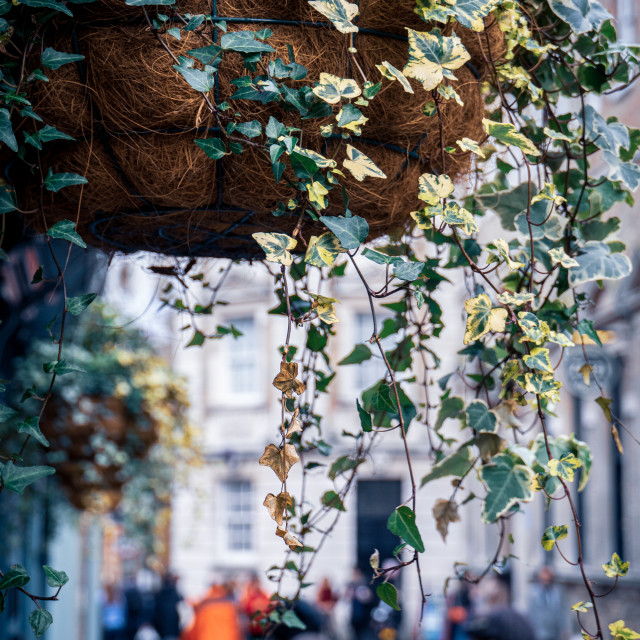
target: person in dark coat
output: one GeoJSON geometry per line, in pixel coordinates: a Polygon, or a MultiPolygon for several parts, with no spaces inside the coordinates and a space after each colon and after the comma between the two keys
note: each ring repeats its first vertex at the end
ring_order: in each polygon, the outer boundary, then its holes
{"type": "Polygon", "coordinates": [[[178,638],[180,634],[180,621],[179,617],[178,606],[182,599],[182,597],[177,589],[177,577],[171,574],[166,574],[163,578],[162,586],[155,596],[155,603],[153,617],[153,625],[162,639],[163,640],[173,640],[178,638]]]}

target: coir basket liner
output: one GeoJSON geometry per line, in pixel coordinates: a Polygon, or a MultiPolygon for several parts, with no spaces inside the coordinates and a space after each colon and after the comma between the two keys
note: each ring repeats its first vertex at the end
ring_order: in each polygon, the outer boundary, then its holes
{"type": "MultiPolygon", "coordinates": [[[[118,0],[105,0],[75,7],[74,21],[62,21],[45,35],[45,46],[85,56],[83,61],[46,72],[51,81],[39,84],[33,99],[35,112],[76,141],[47,143],[40,155],[41,167],[78,173],[88,178],[88,185],[65,188],[56,194],[28,185],[18,188],[27,203],[21,208],[35,210],[27,222],[39,230],[61,219],[78,220],[78,229],[87,242],[111,251],[152,251],[171,255],[258,258],[262,252],[250,236],[255,231],[293,232],[300,213],[273,216],[278,203],[300,195],[284,181],[276,185],[268,156],[261,148],[245,145],[244,153],[213,161],[193,143],[195,138],[217,136],[216,122],[202,99],[172,67],[174,61],[158,39],[162,39],[176,56],[209,44],[214,36],[211,25],[183,34],[180,40],[150,29],[140,8],[128,7],[118,0]]],[[[363,110],[369,121],[352,143],[385,172],[387,180],[345,178],[351,211],[366,218],[375,237],[406,226],[409,212],[420,205],[416,198],[418,177],[425,172],[445,172],[454,177],[462,177],[470,165],[469,153],[446,154],[443,167],[439,119],[425,116],[421,107],[430,97],[418,83],[412,82],[416,94],[407,94],[397,82],[384,81],[385,89],[363,110]]],[[[214,21],[226,20],[229,30],[270,28],[274,33],[267,42],[278,51],[272,57],[289,58],[287,43],[292,45],[296,61],[309,69],[305,83],[313,83],[322,71],[360,80],[350,62],[349,38],[334,29],[303,0],[214,0],[213,5],[199,0],[181,1],[180,12],[212,14],[214,21]]],[[[498,58],[503,49],[502,35],[494,21],[483,33],[457,30],[472,58],[469,63],[455,72],[458,80],[452,83],[465,105],[449,100],[441,104],[442,142],[449,147],[462,137],[481,140],[484,106],[479,87],[489,60],[498,58]]],[[[406,25],[421,31],[429,29],[412,11],[413,0],[369,0],[360,2],[359,30],[354,39],[359,63],[367,77],[377,82],[381,77],[375,66],[384,60],[401,69],[407,60],[406,25]]],[[[345,154],[341,137],[321,138],[318,127],[335,119],[301,120],[298,113],[278,104],[229,99],[234,89],[231,80],[245,73],[240,54],[226,53],[217,75],[216,101],[227,100],[243,121],[257,120],[265,124],[271,115],[288,126],[300,127],[300,145],[331,157],[345,154]]],[[[328,214],[342,214],[340,190],[332,191],[328,214]]],[[[303,226],[303,233],[321,230],[310,221],[303,226]]]]}

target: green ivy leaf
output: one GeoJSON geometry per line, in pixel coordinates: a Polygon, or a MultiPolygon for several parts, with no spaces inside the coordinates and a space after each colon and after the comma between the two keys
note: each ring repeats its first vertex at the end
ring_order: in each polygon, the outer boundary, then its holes
{"type": "Polygon", "coordinates": [[[63,571],[56,571],[51,567],[47,565],[43,565],[43,569],[46,577],[47,583],[50,587],[54,588],[58,588],[64,586],[69,580],[68,575],[63,571]]]}
{"type": "Polygon", "coordinates": [[[255,53],[270,53],[276,51],[270,44],[255,39],[255,32],[251,31],[235,31],[237,32],[226,33],[221,36],[220,41],[220,46],[223,50],[230,51],[235,51],[246,54],[255,53]]]}
{"type": "Polygon", "coordinates": [[[330,508],[333,508],[339,511],[347,511],[340,497],[336,492],[331,490],[324,493],[321,500],[323,505],[330,508]]]}
{"type": "Polygon", "coordinates": [[[493,410],[490,410],[485,402],[481,400],[475,400],[467,406],[465,412],[467,420],[467,424],[477,432],[495,432],[497,429],[497,417],[493,410]]]}
{"type": "Polygon", "coordinates": [[[45,447],[50,447],[49,442],[45,436],[42,433],[39,427],[39,416],[33,416],[21,423],[18,428],[18,433],[24,433],[29,435],[45,447]]]}
{"type": "Polygon", "coordinates": [[[4,576],[0,580],[0,592],[10,588],[24,587],[31,580],[26,570],[22,565],[14,564],[8,570],[4,572],[4,576]]]}
{"type": "Polygon", "coordinates": [[[448,476],[462,477],[467,473],[474,463],[469,446],[465,444],[456,451],[433,466],[430,472],[422,478],[421,487],[433,480],[448,476]]]}
{"type": "Polygon", "coordinates": [[[611,14],[596,0],[549,0],[549,7],[557,17],[569,24],[573,32],[580,34],[599,29],[603,22],[612,18],[611,14]]]}
{"type": "Polygon", "coordinates": [[[372,432],[372,418],[370,414],[362,408],[359,401],[356,399],[357,410],[358,412],[362,430],[365,432],[372,432]]]}
{"type": "Polygon", "coordinates": [[[289,609],[281,615],[280,622],[289,628],[295,628],[303,630],[307,628],[305,623],[298,617],[294,610],[289,609]]]}
{"type": "Polygon", "coordinates": [[[546,348],[536,347],[531,350],[530,354],[523,356],[523,360],[526,366],[530,368],[545,372],[552,373],[554,372],[549,356],[549,350],[546,348]]]}
{"type": "Polygon", "coordinates": [[[541,544],[546,551],[551,551],[555,545],[556,541],[566,538],[568,534],[568,529],[567,525],[560,525],[558,526],[551,526],[546,529],[541,540],[541,544]]]}
{"type": "Polygon", "coordinates": [[[54,50],[52,47],[47,47],[41,55],[41,64],[46,68],[55,70],[66,64],[79,61],[84,60],[84,55],[67,53],[54,50]]]}
{"type": "Polygon", "coordinates": [[[7,185],[0,185],[0,215],[13,211],[16,209],[15,191],[11,186],[7,185]]]}
{"type": "Polygon", "coordinates": [[[4,487],[18,494],[22,494],[25,488],[37,480],[55,473],[55,469],[48,466],[31,466],[27,467],[15,465],[13,461],[9,461],[1,467],[2,482],[4,487]]]}
{"type": "Polygon", "coordinates": [[[94,301],[97,296],[97,293],[91,293],[75,297],[66,298],[66,310],[71,314],[75,316],[79,315],[94,301]]]}
{"type": "Polygon", "coordinates": [[[53,192],[57,192],[64,188],[72,186],[87,184],[87,179],[79,174],[66,172],[62,173],[54,173],[50,167],[44,181],[44,185],[46,189],[53,192]]]}
{"type": "Polygon", "coordinates": [[[494,9],[497,4],[497,0],[458,0],[454,3],[440,2],[436,0],[416,0],[417,7],[415,10],[425,22],[435,21],[447,23],[450,16],[462,25],[467,28],[480,32],[484,30],[484,18],[494,9]]]}
{"type": "Polygon", "coordinates": [[[204,334],[200,331],[196,329],[190,342],[186,345],[187,347],[196,346],[200,346],[204,344],[206,338],[204,334]]]}
{"type": "Polygon", "coordinates": [[[18,144],[12,127],[9,110],[5,109],[0,109],[0,141],[7,145],[12,151],[17,152],[18,150],[18,144]]]}
{"type": "Polygon", "coordinates": [[[379,598],[393,609],[400,612],[400,608],[398,604],[398,593],[396,587],[390,583],[386,582],[381,584],[377,586],[376,592],[379,598]]]}
{"type": "Polygon", "coordinates": [[[369,232],[369,228],[368,224],[364,218],[357,216],[346,217],[330,216],[321,216],[319,219],[328,229],[334,233],[343,248],[347,250],[357,249],[366,239],[369,232]]]}
{"type": "Polygon", "coordinates": [[[195,139],[195,143],[205,152],[208,157],[214,160],[220,159],[227,155],[227,151],[224,142],[218,138],[208,138],[206,139],[195,139]]]}
{"type": "Polygon", "coordinates": [[[631,273],[632,267],[631,262],[626,255],[619,253],[612,253],[609,245],[603,242],[589,241],[580,249],[580,253],[574,257],[579,266],[572,267],[568,272],[569,284],[572,288],[590,281],[602,280],[616,280],[626,277],[631,273]]]}
{"type": "Polygon", "coordinates": [[[35,8],[50,9],[63,13],[71,17],[73,14],[65,4],[56,0],[23,0],[21,4],[35,8]]]}
{"type": "Polygon", "coordinates": [[[6,422],[10,420],[18,414],[18,412],[6,405],[0,402],[0,423],[6,422]]]}
{"type": "Polygon", "coordinates": [[[29,623],[33,631],[36,638],[40,638],[47,630],[53,622],[53,617],[49,612],[41,608],[32,611],[29,617],[29,623]]]}
{"type": "Polygon", "coordinates": [[[184,56],[179,56],[179,64],[171,67],[179,73],[180,73],[189,85],[195,90],[202,93],[207,93],[213,89],[215,85],[215,80],[214,76],[215,70],[213,67],[206,65],[203,70],[193,68],[194,62],[193,60],[184,56]]]}
{"type": "Polygon", "coordinates": [[[401,538],[417,551],[421,553],[425,551],[424,544],[417,526],[415,513],[408,506],[401,506],[394,510],[387,520],[387,528],[393,533],[401,538]]]}
{"type": "Polygon", "coordinates": [[[75,223],[69,220],[63,220],[57,222],[46,231],[47,235],[52,238],[65,240],[74,244],[82,248],[86,248],[87,246],[80,236],[75,230],[75,223]]]}
{"type": "Polygon", "coordinates": [[[338,362],[338,365],[342,365],[359,364],[365,361],[370,359],[372,356],[370,348],[364,344],[357,344],[354,348],[351,353],[344,358],[338,362]]]}
{"type": "Polygon", "coordinates": [[[526,502],[531,500],[533,496],[531,488],[531,483],[535,474],[531,469],[523,465],[517,464],[511,456],[502,452],[493,457],[490,464],[482,467],[480,471],[480,478],[487,489],[487,495],[483,501],[482,518],[483,522],[488,523],[494,522],[514,505],[520,501],[526,502]]]}

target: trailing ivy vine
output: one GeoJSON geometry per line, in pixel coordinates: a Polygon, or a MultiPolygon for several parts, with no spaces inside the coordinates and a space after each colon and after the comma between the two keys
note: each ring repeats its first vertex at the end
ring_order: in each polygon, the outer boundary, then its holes
{"type": "MultiPolygon", "coordinates": [[[[279,232],[254,232],[272,275],[279,304],[271,312],[287,317],[280,369],[273,378],[282,407],[277,437],[258,461],[275,471],[274,486],[263,502],[288,550],[286,559],[270,572],[281,585],[286,574],[295,576],[298,590],[278,597],[289,603],[299,595],[311,565],[344,509],[345,498],[376,439],[398,435],[403,442],[411,491],[389,517],[388,528],[400,538],[395,567],[381,568],[375,553],[371,559],[379,597],[394,608],[400,604],[389,574],[413,565],[421,578],[421,560],[428,552],[416,523],[417,491],[436,478],[452,477],[454,486],[436,502],[433,515],[443,539],[470,500],[480,501],[482,522],[499,526],[496,555],[483,575],[499,564],[508,523],[528,501],[567,501],[572,521],[555,523],[541,533],[541,545],[578,569],[584,582],[585,600],[573,605],[584,638],[605,638],[596,594],[584,563],[581,532],[572,485],[585,488],[593,460],[588,446],[573,435],[551,436],[547,419],[560,399],[560,362],[566,349],[583,351],[583,375],[601,390],[598,400],[622,456],[618,430],[624,429],[589,361],[586,344],[601,344],[601,335],[589,317],[593,287],[629,275],[632,265],[616,235],[621,223],[610,211],[619,203],[632,204],[640,173],[634,161],[640,142],[640,131],[600,114],[590,98],[620,92],[638,77],[640,48],[619,43],[611,15],[595,0],[416,0],[415,13],[425,22],[423,30],[407,28],[406,63],[402,70],[380,59],[376,78],[365,75],[357,44],[359,6],[346,0],[312,0],[309,5],[344,37],[353,77],[342,78],[324,71],[312,82],[290,47],[288,60],[277,56],[270,29],[231,31],[217,15],[184,13],[173,0],[129,0],[167,53],[167,63],[200,98],[216,124],[216,131],[199,133],[193,143],[214,162],[253,149],[272,170],[274,181],[293,188],[297,196],[278,203],[273,215],[283,221],[279,232]],[[396,81],[437,125],[439,166],[450,167],[449,158],[473,158],[470,178],[464,181],[433,171],[423,173],[414,188],[422,207],[404,214],[404,231],[369,247],[370,221],[351,212],[347,178],[366,183],[391,179],[358,147],[367,136],[368,111],[396,81]],[[360,428],[343,434],[354,445],[352,454],[332,459],[315,403],[330,390],[336,366],[353,366],[375,357],[384,363],[385,373],[352,407],[360,428]],[[462,102],[454,81],[471,58],[459,35],[461,27],[474,33],[485,52],[489,72],[482,88],[486,109],[481,140],[462,137],[453,147],[446,143],[443,110],[448,101],[462,102]],[[338,363],[331,362],[329,344],[336,332],[338,300],[327,294],[328,285],[350,270],[360,281],[371,311],[371,337],[338,363]],[[441,371],[436,342],[448,318],[439,301],[442,283],[454,280],[466,287],[466,330],[459,340],[464,363],[454,371],[441,371]],[[228,104],[277,105],[316,126],[319,137],[337,142],[330,153],[306,147],[303,132],[271,115],[265,122],[246,118],[228,104]],[[306,476],[316,463],[304,461],[311,450],[329,457],[328,488],[316,506],[305,497],[306,476]],[[416,478],[407,429],[423,429],[430,447],[431,471],[416,478]],[[215,80],[230,54],[243,58],[243,75],[232,79],[232,95],[222,95],[215,80]],[[191,31],[200,35],[204,46],[177,55],[171,45],[191,31]],[[493,56],[487,30],[496,23],[504,36],[505,52],[493,56]],[[287,478],[293,465],[303,466],[302,492],[297,495],[287,478]],[[307,342],[299,352],[291,344],[292,329],[304,326],[307,342]],[[474,496],[465,484],[476,475],[485,492],[474,496]],[[561,541],[573,536],[578,554],[569,557],[561,541]],[[454,438],[445,423],[457,419],[463,429],[454,438]],[[310,222],[321,232],[307,235],[310,222]],[[521,428],[525,416],[535,427],[521,428]]],[[[73,172],[53,172],[39,154],[46,143],[70,137],[32,111],[28,85],[47,81],[46,72],[82,58],[76,53],[41,47],[38,67],[31,67],[45,28],[60,13],[71,15],[74,4],[55,0],[28,0],[17,6],[1,1],[4,52],[0,141],[37,178],[42,192],[79,187],[87,179],[73,172]]],[[[229,266],[213,287],[191,259],[154,269],[170,281],[163,293],[165,303],[192,315],[190,347],[237,332],[222,325],[209,335],[197,320],[214,312],[229,266]]],[[[25,445],[4,457],[1,487],[19,492],[49,470],[22,465],[26,442],[37,435],[37,414],[25,421],[25,445]]],[[[93,297],[66,299],[58,334],[58,359],[44,365],[52,384],[42,398],[41,417],[56,377],[68,371],[62,350],[66,313],[81,313],[93,297]]],[[[51,226],[46,235],[83,245],[72,219],[51,226]]],[[[27,584],[14,567],[1,575],[0,594],[27,584]]],[[[617,581],[627,573],[629,564],[615,554],[602,570],[617,581]]],[[[37,636],[50,624],[50,615],[39,608],[40,597],[27,593],[38,607],[32,625],[37,636]]],[[[4,215],[20,207],[11,185],[3,185],[0,201],[4,215]]],[[[614,638],[637,637],[619,620],[608,629],[614,638]]],[[[271,621],[297,625],[294,611],[272,613],[271,621]]],[[[59,265],[56,277],[64,287],[64,265],[59,265]]]]}

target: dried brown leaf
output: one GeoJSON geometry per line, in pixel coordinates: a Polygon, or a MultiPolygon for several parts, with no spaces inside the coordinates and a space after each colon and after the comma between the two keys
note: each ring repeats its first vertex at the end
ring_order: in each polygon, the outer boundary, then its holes
{"type": "Polygon", "coordinates": [[[612,424],[611,427],[611,434],[613,438],[619,453],[622,455],[624,454],[624,450],[619,434],[619,432],[616,426],[612,424]]]}
{"type": "Polygon", "coordinates": [[[442,499],[438,499],[433,508],[433,514],[436,521],[437,529],[445,541],[448,533],[448,527],[450,523],[459,521],[458,506],[455,501],[442,499]]]}
{"type": "Polygon", "coordinates": [[[263,504],[268,510],[270,516],[278,525],[282,525],[284,520],[283,514],[287,506],[291,504],[291,496],[286,492],[282,492],[276,496],[271,493],[267,494],[263,503],[263,504]]]}
{"type": "Polygon", "coordinates": [[[293,550],[297,547],[302,547],[303,545],[298,538],[287,530],[279,526],[278,526],[276,530],[276,536],[283,538],[291,550],[293,550]]]}
{"type": "Polygon", "coordinates": [[[294,362],[290,362],[282,361],[280,373],[274,378],[273,385],[289,398],[293,398],[293,391],[298,395],[305,391],[306,387],[301,381],[296,379],[298,372],[298,364],[294,362]]]}
{"type": "Polygon", "coordinates": [[[299,418],[298,420],[299,410],[300,409],[296,408],[291,418],[289,426],[285,434],[286,438],[290,438],[294,433],[302,431],[302,427],[299,418]]]}
{"type": "Polygon", "coordinates": [[[270,467],[277,475],[281,482],[285,481],[288,475],[290,469],[299,459],[298,455],[294,446],[286,443],[282,449],[273,444],[267,445],[263,454],[259,460],[259,464],[270,467]]]}

